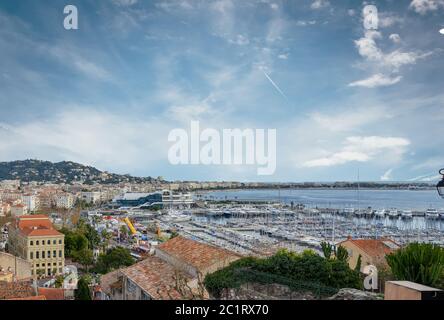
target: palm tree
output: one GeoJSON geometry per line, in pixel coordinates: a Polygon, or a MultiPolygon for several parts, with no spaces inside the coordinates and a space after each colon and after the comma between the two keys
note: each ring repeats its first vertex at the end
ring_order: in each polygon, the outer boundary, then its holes
{"type": "Polygon", "coordinates": [[[386,260],[393,274],[397,280],[405,280],[419,283],[424,285],[435,286],[439,284],[443,277],[444,271],[444,249],[439,246],[434,244],[418,243],[411,243],[406,247],[398,250],[386,256],[386,260]]]}

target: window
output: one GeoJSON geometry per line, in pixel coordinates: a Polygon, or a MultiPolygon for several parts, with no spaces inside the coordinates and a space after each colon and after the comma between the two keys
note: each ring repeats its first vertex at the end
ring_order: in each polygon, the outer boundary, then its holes
{"type": "Polygon", "coordinates": [[[39,241],[37,239],[36,243],[37,247],[39,245],[39,241]]]}
{"type": "Polygon", "coordinates": [[[53,258],[56,258],[57,257],[57,253],[55,249],[53,252],[53,258]]]}
{"type": "Polygon", "coordinates": [[[62,240],[60,238],[59,243],[60,244],[62,244],[62,240]]]}
{"type": "Polygon", "coordinates": [[[63,257],[62,256],[62,250],[59,250],[59,258],[63,257]]]}
{"type": "Polygon", "coordinates": [[[51,251],[47,251],[47,258],[51,258],[51,251]]]}
{"type": "Polygon", "coordinates": [[[42,259],[45,259],[45,251],[42,251],[42,259]]]}
{"type": "Polygon", "coordinates": [[[56,245],[56,240],[53,240],[53,245],[56,245]]]}
{"type": "Polygon", "coordinates": [[[37,251],[36,254],[36,259],[39,259],[40,257],[39,255],[39,251],[37,251]]]}
{"type": "Polygon", "coordinates": [[[151,297],[144,291],[142,291],[141,296],[141,300],[151,300],[151,297]]]}
{"type": "Polygon", "coordinates": [[[135,292],[136,288],[135,282],[134,284],[130,279],[127,279],[127,291],[131,293],[135,292]]]}
{"type": "Polygon", "coordinates": [[[35,258],[34,257],[33,252],[30,252],[30,258],[31,260],[35,258]]]}
{"type": "Polygon", "coordinates": [[[30,241],[30,246],[33,246],[33,241],[30,241]]]}
{"type": "Polygon", "coordinates": [[[45,245],[45,240],[42,240],[42,245],[45,245]]]}

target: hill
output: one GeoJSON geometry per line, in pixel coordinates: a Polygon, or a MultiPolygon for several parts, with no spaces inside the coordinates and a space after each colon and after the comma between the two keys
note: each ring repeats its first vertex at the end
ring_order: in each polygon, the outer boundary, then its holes
{"type": "Polygon", "coordinates": [[[40,182],[65,183],[82,182],[88,184],[100,183],[107,184],[126,182],[136,183],[153,182],[157,180],[150,177],[135,177],[128,175],[120,175],[101,171],[96,168],[69,161],[65,161],[54,163],[49,161],[31,160],[24,160],[22,161],[0,162],[0,180],[20,180],[23,182],[40,182]]]}

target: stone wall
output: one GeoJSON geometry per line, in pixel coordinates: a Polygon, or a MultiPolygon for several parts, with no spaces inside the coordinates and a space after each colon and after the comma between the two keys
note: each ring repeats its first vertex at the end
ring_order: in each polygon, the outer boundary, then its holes
{"type": "Polygon", "coordinates": [[[25,260],[10,254],[2,252],[0,252],[0,268],[4,269],[5,271],[9,271],[15,274],[18,280],[27,279],[31,278],[31,263],[25,260]]]}

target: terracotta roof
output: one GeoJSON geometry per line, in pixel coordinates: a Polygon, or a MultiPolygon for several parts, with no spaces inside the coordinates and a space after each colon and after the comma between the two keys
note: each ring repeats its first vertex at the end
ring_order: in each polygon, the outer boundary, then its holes
{"type": "Polygon", "coordinates": [[[26,281],[6,282],[4,282],[0,281],[0,300],[3,300],[19,298],[24,298],[29,297],[34,295],[34,290],[30,282],[26,281]]]}
{"type": "Polygon", "coordinates": [[[62,234],[53,227],[52,223],[46,215],[24,215],[26,216],[21,216],[17,218],[17,225],[19,230],[24,234],[28,236],[58,236],[62,234]]]}
{"type": "Polygon", "coordinates": [[[46,300],[46,297],[42,295],[38,295],[40,296],[31,296],[23,298],[19,298],[7,299],[10,300],[46,300]]]}
{"type": "MultiPolygon", "coordinates": [[[[185,298],[176,289],[176,279],[180,273],[170,265],[159,258],[154,256],[150,256],[144,260],[132,266],[121,270],[123,274],[127,276],[130,280],[134,282],[154,299],[166,300],[173,299],[181,299],[185,298]]],[[[181,276],[188,280],[186,281],[192,280],[187,276],[182,274],[181,276]]]]}
{"type": "Polygon", "coordinates": [[[401,247],[395,242],[389,239],[352,239],[350,238],[340,243],[351,242],[357,246],[370,256],[375,258],[379,258],[384,257],[394,251],[401,247]]]}
{"type": "Polygon", "coordinates": [[[111,293],[111,289],[114,283],[116,283],[118,279],[121,272],[119,271],[121,270],[116,270],[114,271],[113,271],[101,276],[100,278],[100,282],[102,291],[106,293],[106,294],[110,294],[111,293]]]}
{"type": "Polygon", "coordinates": [[[54,288],[49,288],[39,287],[38,290],[38,294],[41,295],[45,296],[46,300],[65,300],[64,289],[54,288]]]}
{"type": "Polygon", "coordinates": [[[240,258],[241,256],[236,253],[220,248],[189,239],[179,236],[178,236],[157,246],[156,250],[160,250],[165,252],[179,260],[183,261],[192,266],[200,270],[210,267],[217,262],[231,260],[234,258],[240,258]]]}

